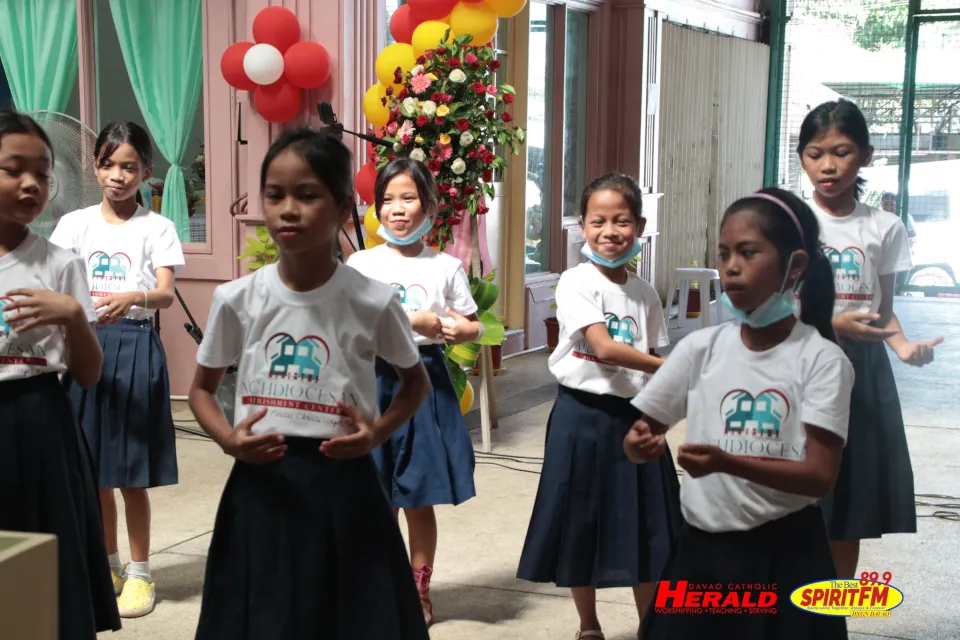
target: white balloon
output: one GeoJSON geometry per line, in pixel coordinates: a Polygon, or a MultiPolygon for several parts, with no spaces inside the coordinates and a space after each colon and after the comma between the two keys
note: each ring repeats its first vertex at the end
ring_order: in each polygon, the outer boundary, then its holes
{"type": "Polygon", "coordinates": [[[243,61],[244,71],[251,81],[259,85],[269,85],[279,80],[283,74],[284,64],[283,56],[275,46],[267,44],[256,44],[246,52],[243,61]]]}

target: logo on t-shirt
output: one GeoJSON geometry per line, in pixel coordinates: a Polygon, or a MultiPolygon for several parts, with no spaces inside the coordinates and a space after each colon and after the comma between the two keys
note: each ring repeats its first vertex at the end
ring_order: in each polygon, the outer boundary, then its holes
{"type": "Polygon", "coordinates": [[[405,285],[398,283],[391,283],[395,289],[399,296],[401,304],[405,312],[410,313],[425,310],[427,306],[427,293],[425,288],[421,285],[417,284],[405,285]]]}
{"type": "Polygon", "coordinates": [[[850,246],[841,250],[825,245],[824,252],[830,263],[834,272],[835,280],[836,297],[837,301],[872,301],[872,293],[870,283],[863,280],[866,261],[865,253],[858,247],[850,246]]]}
{"type": "Polygon", "coordinates": [[[4,341],[0,346],[0,366],[7,366],[46,367],[48,362],[44,348],[38,344],[26,342],[22,339],[15,339],[13,335],[13,328],[4,318],[5,308],[15,301],[10,297],[0,297],[0,341],[4,341]]]}
{"type": "Polygon", "coordinates": [[[266,347],[266,357],[268,364],[270,377],[299,380],[310,382],[317,380],[321,371],[329,361],[330,351],[324,340],[317,336],[307,336],[297,340],[288,334],[281,333],[273,336],[268,340],[266,347]]]}
{"type": "Polygon", "coordinates": [[[778,438],[780,433],[781,427],[788,417],[790,409],[789,402],[784,394],[777,390],[769,389],[754,396],[745,390],[735,390],[728,393],[721,402],[721,412],[724,422],[724,433],[778,438]]]}
{"type": "Polygon", "coordinates": [[[129,272],[132,266],[132,261],[129,256],[121,252],[111,254],[101,251],[94,251],[88,259],[88,267],[90,275],[91,293],[92,297],[103,297],[124,291],[129,272]]]}
{"type": "Polygon", "coordinates": [[[632,316],[626,316],[622,319],[615,314],[609,312],[605,313],[606,323],[609,335],[614,341],[628,345],[633,346],[635,340],[638,335],[639,327],[637,322],[632,316]]]}

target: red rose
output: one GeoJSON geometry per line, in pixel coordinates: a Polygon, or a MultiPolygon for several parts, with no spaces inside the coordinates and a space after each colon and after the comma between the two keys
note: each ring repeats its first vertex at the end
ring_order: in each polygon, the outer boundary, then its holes
{"type": "Polygon", "coordinates": [[[388,160],[391,161],[395,160],[396,157],[395,154],[389,154],[388,156],[388,160]]]}
{"type": "Polygon", "coordinates": [[[417,118],[416,123],[417,127],[423,128],[431,121],[426,115],[421,115],[417,118]]]}
{"type": "Polygon", "coordinates": [[[408,92],[406,88],[401,88],[399,92],[398,91],[397,99],[402,101],[404,99],[408,96],[408,92]]]}
{"type": "Polygon", "coordinates": [[[448,217],[447,217],[445,221],[451,226],[455,226],[460,224],[461,223],[461,219],[457,217],[452,216],[448,217]]]}
{"type": "Polygon", "coordinates": [[[471,186],[473,185],[469,185],[464,188],[464,193],[469,196],[469,195],[473,195],[476,191],[475,187],[471,186]]]}
{"type": "MultiPolygon", "coordinates": [[[[394,84],[403,84],[403,79],[401,69],[398,67],[394,73],[394,84]]],[[[389,89],[392,87],[388,87],[388,91],[389,89]]]]}
{"type": "Polygon", "coordinates": [[[424,65],[426,61],[426,59],[424,55],[422,55],[417,58],[416,62],[420,65],[424,65]]]}
{"type": "Polygon", "coordinates": [[[477,214],[479,215],[483,215],[485,214],[489,211],[488,207],[484,205],[480,205],[477,210],[477,214]]]}
{"type": "Polygon", "coordinates": [[[442,182],[441,187],[443,191],[449,191],[452,187],[453,186],[449,183],[443,183],[442,182]]]}
{"type": "Polygon", "coordinates": [[[449,94],[443,94],[443,102],[448,104],[453,102],[453,96],[449,94]]]}
{"type": "Polygon", "coordinates": [[[391,122],[396,122],[399,116],[398,115],[395,111],[391,111],[388,116],[388,122],[393,123],[391,122]]]}
{"type": "Polygon", "coordinates": [[[410,144],[412,140],[410,136],[408,135],[403,135],[401,139],[401,144],[405,146],[410,144]]]}
{"type": "Polygon", "coordinates": [[[515,99],[513,94],[505,93],[503,96],[503,101],[507,104],[513,104],[515,99]]]}
{"type": "Polygon", "coordinates": [[[431,96],[431,100],[437,103],[441,103],[443,100],[443,94],[439,92],[434,92],[431,96]]]}
{"type": "Polygon", "coordinates": [[[455,125],[458,130],[462,132],[467,131],[470,127],[470,123],[466,118],[461,118],[456,121],[455,125]]]}
{"type": "Polygon", "coordinates": [[[486,91],[488,95],[494,95],[494,97],[497,93],[497,88],[493,85],[492,84],[487,86],[486,91]]]}
{"type": "Polygon", "coordinates": [[[434,121],[436,125],[440,126],[444,126],[446,121],[445,118],[441,117],[437,116],[434,121]]]}
{"type": "Polygon", "coordinates": [[[493,110],[486,110],[485,115],[488,120],[492,120],[494,119],[496,114],[493,110]]]}
{"type": "Polygon", "coordinates": [[[476,93],[481,95],[486,93],[486,86],[481,82],[475,82],[470,86],[476,93]]]}
{"type": "Polygon", "coordinates": [[[484,163],[488,165],[492,164],[496,156],[491,152],[487,151],[482,153],[481,158],[484,163]]]}
{"type": "Polygon", "coordinates": [[[429,161],[427,165],[431,172],[437,174],[441,170],[442,166],[440,161],[434,159],[429,161]]]}
{"type": "Polygon", "coordinates": [[[439,46],[435,49],[436,53],[442,55],[447,53],[447,51],[446,47],[441,45],[442,46],[439,46]]]}
{"type": "Polygon", "coordinates": [[[465,57],[465,62],[468,64],[472,64],[478,61],[478,57],[475,54],[471,53],[467,53],[465,57]]]}
{"type": "Polygon", "coordinates": [[[479,155],[478,151],[474,149],[470,149],[468,152],[468,157],[474,160],[478,159],[479,155]]]}
{"type": "Polygon", "coordinates": [[[485,182],[491,182],[493,178],[493,172],[490,170],[485,170],[482,174],[482,180],[485,182]]]}
{"type": "Polygon", "coordinates": [[[385,94],[388,96],[392,95],[394,92],[394,90],[392,86],[385,88],[385,94]]]}
{"type": "Polygon", "coordinates": [[[447,62],[447,66],[451,68],[457,68],[461,66],[461,64],[459,58],[450,58],[447,62]]]}
{"type": "Polygon", "coordinates": [[[439,195],[443,195],[444,194],[446,190],[445,190],[443,185],[438,184],[437,187],[437,191],[439,195]]]}
{"type": "Polygon", "coordinates": [[[426,50],[423,55],[427,59],[432,59],[434,56],[434,51],[432,50],[426,50]]]}
{"type": "Polygon", "coordinates": [[[503,122],[508,123],[512,121],[512,117],[510,113],[506,112],[505,112],[500,115],[503,121],[503,122]]]}
{"type": "Polygon", "coordinates": [[[500,68],[501,64],[498,60],[494,60],[489,62],[489,68],[494,71],[495,71],[500,68]]]}

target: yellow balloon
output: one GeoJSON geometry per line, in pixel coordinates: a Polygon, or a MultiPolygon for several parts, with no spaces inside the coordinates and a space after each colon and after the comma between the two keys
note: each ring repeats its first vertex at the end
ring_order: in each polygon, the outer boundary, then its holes
{"type": "Polygon", "coordinates": [[[462,415],[464,415],[469,412],[472,407],[474,399],[474,391],[469,381],[466,384],[463,394],[460,400],[460,408],[462,415]]]}
{"type": "Polygon", "coordinates": [[[377,128],[383,127],[388,123],[389,115],[389,111],[382,101],[386,96],[385,87],[378,83],[370,87],[363,98],[363,110],[366,117],[370,124],[377,128]]]}
{"type": "Polygon", "coordinates": [[[421,56],[425,51],[435,49],[442,42],[451,42],[455,36],[453,30],[448,24],[438,20],[424,22],[417,26],[412,35],[411,44],[415,56],[421,56]],[[442,39],[447,31],[450,31],[447,40],[442,39]]]}
{"type": "Polygon", "coordinates": [[[364,216],[363,225],[369,239],[372,238],[379,238],[377,232],[380,226],[380,223],[375,214],[375,206],[370,206],[364,216]]]}
{"type": "Polygon", "coordinates": [[[450,23],[450,15],[448,15],[445,17],[440,19],[440,22],[442,22],[445,24],[449,25],[450,23]]]}
{"type": "Polygon", "coordinates": [[[500,18],[509,18],[519,14],[526,4],[526,0],[485,0],[485,4],[500,18]]]}
{"type": "Polygon", "coordinates": [[[497,30],[497,15],[483,3],[471,3],[459,2],[452,11],[450,24],[453,31],[460,35],[473,35],[472,45],[484,45],[493,38],[497,30]]]}
{"type": "Polygon", "coordinates": [[[395,85],[394,79],[395,71],[399,67],[402,75],[407,75],[416,64],[416,58],[411,45],[403,43],[394,43],[384,48],[380,53],[375,63],[376,74],[383,87],[395,85]]]}

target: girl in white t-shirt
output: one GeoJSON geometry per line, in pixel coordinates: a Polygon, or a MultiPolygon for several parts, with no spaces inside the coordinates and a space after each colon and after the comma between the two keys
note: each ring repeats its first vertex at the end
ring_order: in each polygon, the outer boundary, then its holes
{"type": "Polygon", "coordinates": [[[359,640],[426,640],[428,635],[399,527],[369,454],[412,416],[428,394],[429,381],[409,331],[409,322],[393,289],[339,263],[333,255],[338,236],[353,207],[352,157],[339,140],[306,128],[284,131],[269,149],[262,164],[260,187],[266,228],[279,250],[279,261],[215,289],[189,402],[200,425],[236,461],[220,502],[208,558],[197,640],[352,638],[359,640]],[[375,360],[380,357],[396,367],[400,390],[390,405],[378,413],[375,360]],[[227,422],[215,395],[226,369],[239,360],[234,428],[227,422]]]}
{"type": "MultiPolygon", "coordinates": [[[[390,284],[399,294],[421,356],[432,382],[432,394],[412,418],[373,454],[394,507],[403,510],[408,526],[411,562],[428,625],[434,618],[429,592],[438,537],[434,505],[461,504],[475,495],[474,477],[475,459],[471,440],[443,354],[442,345],[478,340],[483,330],[461,260],[427,247],[421,238],[432,228],[439,204],[435,180],[425,164],[408,158],[397,158],[379,172],[375,187],[376,209],[381,224],[379,233],[387,242],[381,246],[352,254],[347,264],[371,278],[390,284]]],[[[383,411],[400,391],[396,370],[381,359],[377,364],[379,405],[383,411]]]]}
{"type": "Polygon", "coordinates": [[[678,477],[669,451],[664,451],[654,463],[638,467],[628,460],[621,444],[632,424],[641,416],[629,403],[664,362],[653,351],[669,344],[661,302],[654,288],[626,267],[641,250],[639,238],[644,228],[640,190],[630,177],[613,173],[596,179],[583,192],[580,205],[580,227],[586,241],[583,252],[588,261],[564,272],[556,288],[557,315],[560,326],[559,344],[549,359],[549,367],[560,386],[548,423],[540,483],[518,569],[518,578],[570,587],[581,623],[577,638],[604,638],[596,609],[597,588],[632,587],[641,621],[680,523],[678,477]]]}
{"type": "Polygon", "coordinates": [[[100,498],[107,546],[121,617],[137,617],[151,613],[155,604],[155,586],[149,566],[151,514],[147,488],[177,484],[178,472],[166,355],[158,333],[151,322],[157,310],[169,308],[174,300],[175,274],[185,261],[174,223],[144,206],[140,193],[141,183],[152,175],[152,147],[147,130],[132,122],[113,122],[101,130],[94,147],[96,175],[104,194],[102,203],[66,214],[57,224],[50,241],[81,256],[85,264],[90,296],[98,313],[97,335],[105,356],[99,384],[86,390],[69,375],[62,378],[99,471],[100,498]],[[118,552],[116,491],[118,487],[124,501],[131,561],[124,566],[118,552]]]}
{"type": "Polygon", "coordinates": [[[51,144],[45,132],[29,117],[4,110],[0,111],[0,417],[0,530],[46,533],[56,535],[59,635],[62,640],[90,640],[100,631],[121,629],[107,562],[92,462],[81,438],[70,403],[56,376],[69,372],[79,384],[89,387],[98,381],[103,356],[91,324],[97,319],[89,298],[82,261],[31,231],[27,226],[39,218],[48,201],[54,160],[51,144]]]}
{"type": "Polygon", "coordinates": [[[836,578],[822,514],[816,503],[834,484],[844,446],[854,374],[850,362],[835,343],[831,321],[834,292],[830,266],[819,246],[817,218],[798,197],[778,189],[767,189],[736,202],[724,213],[719,236],[719,269],[724,290],[722,302],[738,321],[694,332],[680,342],[633,404],[644,414],[623,442],[630,458],[642,462],[662,454],[666,429],[686,418],[686,443],[678,449],[678,462],[686,472],[681,493],[684,523],[642,631],[644,640],[713,637],[771,640],[830,640],[847,637],[845,619],[807,613],[790,604],[790,592],[804,584],[836,578]],[[735,608],[751,606],[773,611],[734,613],[735,608]],[[707,591],[688,601],[683,590],[707,591]],[[801,310],[796,318],[796,290],[799,286],[801,310]],[[689,601],[709,611],[688,611],[689,601]],[[711,614],[710,608],[730,610],[711,614]]]}
{"type": "Polygon", "coordinates": [[[836,486],[823,502],[837,570],[841,578],[855,577],[861,539],[892,533],[915,533],[917,529],[913,475],[900,403],[884,340],[902,362],[918,367],[933,362],[934,349],[943,338],[912,343],[905,336],[893,308],[896,276],[912,267],[907,229],[898,217],[858,202],[861,181],[857,172],[870,164],[873,150],[865,117],[853,103],[844,100],[822,104],[807,115],[800,129],[798,152],[804,170],[815,188],[812,205],[819,220],[824,249],[834,269],[836,292],[833,326],[857,373],[851,406],[849,436],[836,486]]]}

